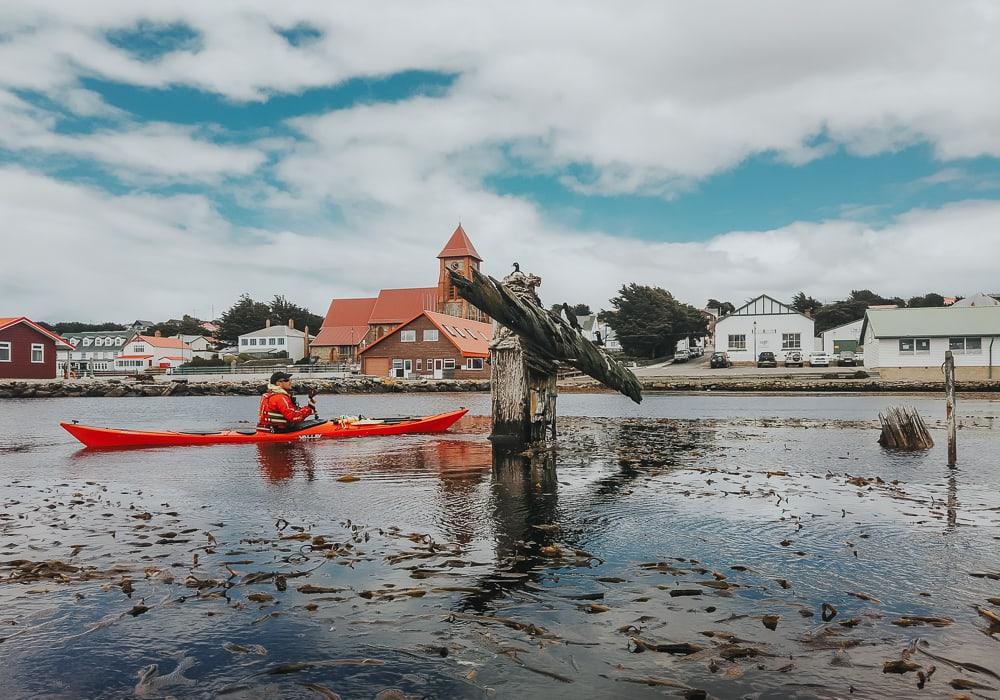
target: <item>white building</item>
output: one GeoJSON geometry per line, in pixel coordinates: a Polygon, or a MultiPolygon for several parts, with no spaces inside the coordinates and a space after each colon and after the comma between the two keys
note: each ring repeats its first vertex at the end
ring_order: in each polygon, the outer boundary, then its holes
{"type": "Polygon", "coordinates": [[[204,359],[213,359],[218,353],[215,349],[215,347],[210,338],[200,335],[182,335],[174,336],[179,338],[191,348],[193,356],[204,359]]]}
{"type": "Polygon", "coordinates": [[[715,350],[727,352],[734,363],[754,363],[761,352],[768,351],[773,352],[779,362],[783,361],[785,351],[795,350],[808,354],[814,347],[814,320],[791,307],[766,295],[761,295],[717,321],[715,328],[715,350]]]}
{"type": "Polygon", "coordinates": [[[968,297],[955,301],[951,308],[979,307],[986,306],[1000,306],[1000,300],[998,300],[998,295],[980,292],[968,297]]]}
{"type": "Polygon", "coordinates": [[[848,351],[854,352],[862,343],[860,342],[863,319],[859,319],[825,331],[821,334],[822,342],[820,349],[829,355],[837,355],[841,352],[848,351]]]}
{"type": "Polygon", "coordinates": [[[179,338],[173,337],[149,336],[136,334],[132,336],[115,359],[115,371],[131,373],[139,373],[154,369],[166,369],[176,367],[190,361],[193,357],[191,348],[179,338]]]}
{"type": "Polygon", "coordinates": [[[61,376],[65,373],[67,361],[70,371],[82,376],[95,372],[114,371],[114,360],[134,333],[127,331],[98,331],[88,332],[67,333],[63,337],[73,346],[73,350],[58,350],[57,355],[57,367],[61,376]]]}
{"type": "Polygon", "coordinates": [[[1000,369],[993,366],[1000,363],[1000,318],[1000,306],[975,306],[954,308],[868,309],[862,328],[865,352],[865,366],[879,370],[882,379],[943,380],[942,367],[946,350],[952,350],[956,367],[956,380],[1000,379],[1000,369]]]}
{"type": "Polygon", "coordinates": [[[599,320],[597,314],[589,314],[576,317],[582,329],[581,335],[592,342],[602,345],[606,350],[613,351],[621,350],[621,346],[613,329],[605,323],[599,320]]]}
{"type": "MultiPolygon", "coordinates": [[[[239,336],[238,345],[240,353],[266,357],[270,355],[276,355],[282,351],[287,352],[287,357],[293,361],[301,360],[306,354],[307,346],[305,333],[294,328],[290,320],[288,325],[269,325],[262,329],[239,336]]],[[[309,340],[314,339],[310,335],[309,340]]]]}

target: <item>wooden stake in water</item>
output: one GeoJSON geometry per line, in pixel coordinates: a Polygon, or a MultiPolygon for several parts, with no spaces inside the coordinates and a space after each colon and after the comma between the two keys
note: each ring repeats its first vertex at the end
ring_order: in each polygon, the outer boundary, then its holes
{"type": "Polygon", "coordinates": [[[955,467],[957,459],[957,433],[955,407],[955,370],[953,352],[949,349],[945,355],[944,369],[945,375],[946,401],[946,415],[948,438],[948,467],[955,467]]]}

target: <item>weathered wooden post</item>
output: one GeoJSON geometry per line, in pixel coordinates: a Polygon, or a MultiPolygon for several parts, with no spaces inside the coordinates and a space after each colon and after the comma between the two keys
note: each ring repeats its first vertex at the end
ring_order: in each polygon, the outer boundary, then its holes
{"type": "Polygon", "coordinates": [[[528,445],[543,441],[548,428],[555,431],[557,362],[565,362],[639,403],[641,399],[641,385],[633,373],[585,338],[560,317],[543,309],[535,290],[541,283],[541,277],[516,271],[501,282],[472,269],[472,280],[449,270],[450,279],[460,295],[495,321],[493,338],[490,344],[493,428],[491,439],[496,443],[528,445]]]}
{"type": "Polygon", "coordinates": [[[955,396],[956,392],[954,359],[952,351],[948,350],[945,355],[944,367],[946,396],[946,414],[948,438],[948,467],[955,467],[957,460],[957,432],[955,408],[955,396]]]}

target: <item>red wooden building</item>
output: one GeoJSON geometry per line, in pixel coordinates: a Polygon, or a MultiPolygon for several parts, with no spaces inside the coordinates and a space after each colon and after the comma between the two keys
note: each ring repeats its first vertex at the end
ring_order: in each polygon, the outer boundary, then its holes
{"type": "Polygon", "coordinates": [[[55,379],[57,375],[56,350],[73,350],[73,346],[58,335],[23,317],[0,317],[0,379],[55,379]]]}
{"type": "Polygon", "coordinates": [[[356,360],[360,350],[378,340],[401,324],[413,319],[424,310],[441,313],[474,321],[488,322],[489,318],[458,295],[447,274],[448,269],[459,271],[470,280],[474,269],[478,270],[482,260],[462,226],[459,224],[438,256],[438,283],[436,287],[382,289],[377,297],[333,300],[319,333],[311,345],[312,353],[324,361],[341,362],[356,360]]]}
{"type": "Polygon", "coordinates": [[[490,371],[486,361],[489,356],[488,344],[492,333],[491,324],[424,310],[370,344],[359,352],[363,374],[404,378],[431,378],[488,379],[490,371]]]}

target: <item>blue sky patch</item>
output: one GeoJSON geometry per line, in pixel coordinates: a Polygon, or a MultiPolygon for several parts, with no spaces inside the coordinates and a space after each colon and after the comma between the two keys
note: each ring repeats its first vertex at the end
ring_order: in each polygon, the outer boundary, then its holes
{"type": "Polygon", "coordinates": [[[200,46],[200,34],[185,23],[155,24],[148,22],[141,22],[131,27],[113,30],[106,33],[107,42],[127,52],[137,59],[144,61],[151,61],[176,51],[196,51],[200,46]]]}
{"type": "Polygon", "coordinates": [[[306,23],[301,23],[286,29],[276,29],[275,31],[283,37],[291,46],[300,47],[315,42],[323,36],[323,32],[314,26],[306,23]]]}

